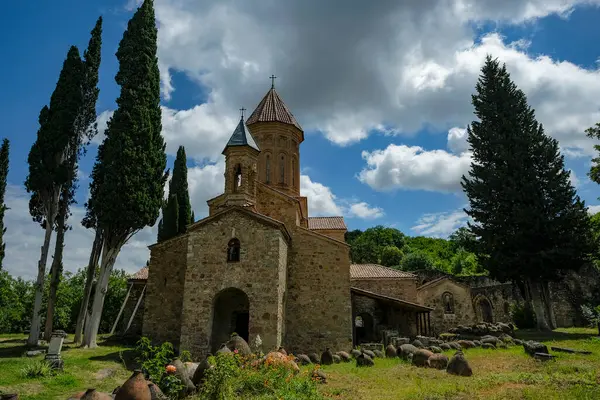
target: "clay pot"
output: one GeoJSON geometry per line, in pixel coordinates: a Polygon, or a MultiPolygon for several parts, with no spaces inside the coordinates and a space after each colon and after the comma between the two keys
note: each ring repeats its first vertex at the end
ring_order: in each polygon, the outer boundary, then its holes
{"type": "Polygon", "coordinates": [[[135,370],[131,377],[123,384],[116,394],[114,400],[151,400],[151,393],[146,380],[141,370],[135,370]]]}
{"type": "Polygon", "coordinates": [[[150,390],[151,396],[151,400],[166,400],[167,398],[163,393],[159,387],[155,384],[153,382],[147,381],[149,390],[150,390]]]}
{"type": "Polygon", "coordinates": [[[19,400],[19,395],[17,394],[0,394],[0,400],[19,400]]]}

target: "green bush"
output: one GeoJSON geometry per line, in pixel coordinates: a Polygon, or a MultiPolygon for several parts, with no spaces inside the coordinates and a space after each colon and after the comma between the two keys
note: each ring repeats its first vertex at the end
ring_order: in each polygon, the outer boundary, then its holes
{"type": "Polygon", "coordinates": [[[227,353],[214,356],[209,358],[209,363],[214,367],[206,371],[206,377],[200,393],[200,398],[208,400],[270,399],[303,400],[320,400],[324,398],[317,391],[317,378],[312,371],[305,371],[297,375],[285,367],[280,365],[260,363],[255,356],[244,358],[238,354],[227,353]]]}
{"type": "Polygon", "coordinates": [[[512,320],[517,327],[521,329],[529,329],[537,327],[537,321],[536,316],[532,309],[527,307],[523,304],[513,303],[510,307],[510,315],[512,320]]]}
{"type": "Polygon", "coordinates": [[[49,364],[44,360],[30,360],[26,365],[21,371],[21,375],[25,378],[35,379],[36,378],[41,378],[46,377],[52,375],[53,371],[49,364]]]}

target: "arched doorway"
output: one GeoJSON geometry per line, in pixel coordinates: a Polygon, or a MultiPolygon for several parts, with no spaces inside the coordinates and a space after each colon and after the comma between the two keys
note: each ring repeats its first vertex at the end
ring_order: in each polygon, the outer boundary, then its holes
{"type": "Polygon", "coordinates": [[[232,333],[236,333],[247,341],[249,340],[249,300],[247,295],[242,291],[236,288],[229,288],[221,291],[215,297],[213,309],[213,319],[211,339],[211,348],[213,352],[219,349],[221,345],[228,341],[232,333]]]}
{"type": "Polygon", "coordinates": [[[363,312],[357,315],[355,319],[356,335],[356,344],[365,343],[371,342],[373,337],[373,317],[368,313],[363,312]]]}
{"type": "Polygon", "coordinates": [[[478,302],[478,306],[480,310],[480,314],[483,321],[484,322],[494,323],[493,322],[493,314],[492,307],[490,302],[487,298],[483,297],[481,298],[480,298],[478,302]]]}

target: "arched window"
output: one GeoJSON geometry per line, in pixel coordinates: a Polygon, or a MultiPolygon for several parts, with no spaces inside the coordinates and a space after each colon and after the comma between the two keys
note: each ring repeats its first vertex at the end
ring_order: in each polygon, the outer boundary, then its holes
{"type": "Polygon", "coordinates": [[[266,177],[265,181],[268,185],[270,183],[271,169],[271,162],[270,155],[267,154],[266,157],[266,177]]]}
{"type": "Polygon", "coordinates": [[[454,314],[454,303],[453,296],[450,292],[446,292],[442,294],[442,302],[444,309],[444,313],[447,314],[454,314]]]}
{"type": "Polygon", "coordinates": [[[280,160],[280,183],[285,183],[285,156],[283,155],[281,155],[280,160]]]}
{"type": "Polygon", "coordinates": [[[239,262],[240,260],[240,242],[237,238],[233,238],[229,241],[228,245],[227,254],[227,262],[239,262]]]}
{"type": "Polygon", "coordinates": [[[240,164],[239,163],[236,167],[235,171],[234,182],[234,191],[236,191],[242,184],[242,169],[240,164]]]}
{"type": "Polygon", "coordinates": [[[292,187],[296,187],[295,174],[296,176],[296,160],[294,159],[292,159],[292,187]]]}

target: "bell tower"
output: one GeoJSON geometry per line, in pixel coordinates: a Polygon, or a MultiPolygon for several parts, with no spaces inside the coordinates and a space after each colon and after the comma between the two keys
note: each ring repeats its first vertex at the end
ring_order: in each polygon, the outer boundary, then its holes
{"type": "Polygon", "coordinates": [[[256,182],[258,170],[258,162],[260,150],[252,134],[244,122],[243,112],[245,109],[241,108],[242,115],[240,120],[225,148],[222,153],[225,157],[225,199],[224,206],[236,205],[246,207],[254,208],[256,201],[256,182]]]}
{"type": "Polygon", "coordinates": [[[261,151],[258,157],[258,180],[278,190],[295,197],[300,196],[300,160],[299,147],[304,139],[304,132],[275,89],[275,76],[271,76],[271,87],[246,122],[260,146],[261,151]]]}

